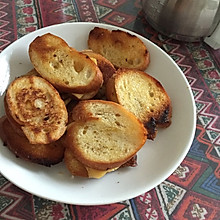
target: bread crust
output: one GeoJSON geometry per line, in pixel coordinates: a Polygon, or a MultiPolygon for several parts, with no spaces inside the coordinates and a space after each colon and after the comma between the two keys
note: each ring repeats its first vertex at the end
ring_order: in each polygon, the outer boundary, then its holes
{"type": "Polygon", "coordinates": [[[7,117],[2,117],[0,120],[0,136],[6,146],[18,157],[24,160],[39,164],[46,166],[49,166],[54,165],[62,161],[63,160],[64,152],[64,147],[59,142],[59,141],[45,145],[43,144],[37,144],[35,145],[31,144],[25,136],[21,136],[15,132],[7,117]]]}
{"type": "Polygon", "coordinates": [[[80,162],[74,157],[74,153],[67,147],[65,150],[64,157],[64,161],[66,166],[70,173],[74,176],[89,177],[88,174],[87,170],[84,165],[80,162]]]}
{"type": "Polygon", "coordinates": [[[64,103],[56,89],[47,81],[41,77],[35,76],[29,75],[31,76],[23,76],[16,79],[10,84],[7,90],[5,98],[5,105],[6,113],[10,121],[15,127],[19,129],[19,124],[21,129],[25,135],[32,144],[47,144],[55,141],[59,139],[64,133],[66,129],[67,119],[68,121],[68,115],[66,107],[64,103]]]}
{"type": "MultiPolygon", "coordinates": [[[[106,173],[115,171],[115,169],[111,170],[106,170],[108,171],[100,174],[100,170],[95,170],[99,172],[99,175],[97,176],[90,176],[90,175],[84,164],[83,164],[74,157],[74,153],[72,152],[70,148],[67,147],[65,150],[64,157],[64,161],[66,166],[69,171],[73,176],[77,176],[89,178],[100,178],[107,174],[106,173]]],[[[137,164],[137,157],[135,154],[135,156],[131,158],[131,159],[121,166],[122,167],[126,167],[130,166],[131,167],[135,167],[137,164]]]]}
{"type": "Polygon", "coordinates": [[[112,76],[109,80],[106,87],[106,94],[107,100],[110,100],[120,104],[133,113],[144,124],[148,131],[148,138],[153,140],[156,136],[157,132],[157,127],[168,127],[171,123],[172,111],[172,107],[170,98],[161,83],[153,77],[146,73],[141,71],[130,69],[121,69],[123,68],[117,70],[117,73],[112,76]]]}
{"type": "Polygon", "coordinates": [[[106,170],[118,167],[130,160],[144,144],[146,140],[147,133],[142,123],[131,113],[118,104],[113,102],[101,100],[89,100],[85,101],[82,101],[73,108],[72,113],[72,122],[68,127],[66,137],[67,146],[71,149],[77,159],[83,164],[88,167],[99,170],[106,170]],[[126,134],[131,133],[129,137],[126,134]],[[136,132],[132,132],[134,128],[136,132]],[[110,153],[106,154],[105,151],[110,153]]]}
{"type": "Polygon", "coordinates": [[[96,53],[91,50],[85,50],[81,52],[87,55],[92,58],[96,59],[97,63],[97,65],[102,73],[103,75],[103,84],[105,85],[107,82],[110,77],[111,79],[111,77],[116,71],[115,67],[114,66],[110,61],[100,54],[96,53]]]}
{"type": "Polygon", "coordinates": [[[16,122],[10,113],[6,99],[6,95],[4,98],[4,102],[5,112],[8,120],[13,128],[13,129],[17,134],[21,136],[25,136],[25,135],[22,129],[20,124],[16,122]]]}
{"type": "Polygon", "coordinates": [[[116,70],[113,64],[103,56],[100,54],[94,52],[90,50],[84,50],[83,53],[88,55],[89,57],[94,58],[97,62],[97,64],[99,68],[103,75],[103,84],[99,90],[98,90],[96,95],[95,93],[94,99],[100,99],[105,100],[106,86],[107,82],[116,71],[116,70]]]}
{"type": "Polygon", "coordinates": [[[148,66],[150,62],[150,55],[144,43],[137,37],[126,32],[119,30],[114,30],[110,31],[103,28],[96,27],[90,31],[88,41],[88,47],[93,51],[100,54],[106,58],[117,68],[132,68],[141,70],[145,70],[148,66]]]}
{"type": "Polygon", "coordinates": [[[103,80],[102,73],[94,62],[87,56],[78,51],[73,48],[69,47],[67,43],[61,38],[52,34],[48,33],[34,39],[34,41],[30,44],[29,49],[29,53],[30,59],[34,67],[41,76],[46,79],[57,88],[60,92],[78,93],[80,94],[87,93],[98,90],[98,89],[102,84],[103,80]]]}

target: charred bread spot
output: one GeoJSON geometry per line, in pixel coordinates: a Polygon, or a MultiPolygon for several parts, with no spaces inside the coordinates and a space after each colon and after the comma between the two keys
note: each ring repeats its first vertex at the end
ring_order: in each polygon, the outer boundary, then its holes
{"type": "Polygon", "coordinates": [[[144,123],[145,126],[148,132],[147,137],[148,139],[153,140],[154,140],[154,139],[156,136],[157,133],[156,124],[157,126],[155,118],[151,118],[148,122],[144,123]]]}
{"type": "Polygon", "coordinates": [[[158,127],[168,127],[171,123],[171,108],[169,105],[163,112],[161,115],[161,116],[157,122],[158,127]]]}
{"type": "Polygon", "coordinates": [[[138,165],[137,162],[137,155],[134,155],[133,157],[124,164],[120,167],[136,167],[138,165]]]}

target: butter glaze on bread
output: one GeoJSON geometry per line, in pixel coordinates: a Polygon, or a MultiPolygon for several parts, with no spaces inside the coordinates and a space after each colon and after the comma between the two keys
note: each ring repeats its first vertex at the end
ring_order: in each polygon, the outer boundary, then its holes
{"type": "Polygon", "coordinates": [[[114,101],[120,104],[130,111],[144,124],[148,131],[148,138],[153,140],[156,136],[157,131],[156,127],[168,127],[171,123],[172,109],[171,105],[171,101],[167,93],[163,87],[160,82],[153,77],[144,72],[136,70],[130,69],[119,69],[115,75],[108,81],[106,88],[106,96],[108,100],[114,101]]]}
{"type": "Polygon", "coordinates": [[[103,28],[96,27],[90,31],[88,41],[88,47],[93,51],[100,54],[110,61],[115,67],[120,68],[132,68],[141,70],[145,70],[149,64],[150,60],[150,56],[148,51],[144,43],[137,37],[126,32],[119,30],[114,30],[110,31],[103,28]]]}
{"type": "Polygon", "coordinates": [[[32,144],[47,144],[57,140],[63,135],[66,129],[67,119],[68,121],[68,115],[66,107],[58,92],[49,82],[42,78],[37,76],[23,76],[14,80],[9,86],[6,93],[5,100],[5,108],[7,111],[7,115],[10,115],[11,122],[17,124],[16,127],[20,126],[25,135],[32,144]]]}
{"type": "Polygon", "coordinates": [[[94,169],[105,170],[119,167],[130,159],[139,151],[146,141],[147,132],[143,125],[135,116],[120,105],[114,102],[98,100],[88,100],[86,101],[82,101],[73,108],[72,113],[72,123],[68,125],[66,137],[66,144],[71,150],[79,161],[86,166],[94,169]]]}
{"type": "Polygon", "coordinates": [[[87,56],[68,46],[68,44],[61,38],[49,33],[38,37],[30,44],[29,49],[29,53],[30,59],[34,67],[41,76],[46,79],[52,84],[60,91],[62,92],[77,93],[81,94],[88,93],[93,91],[97,91],[102,84],[103,80],[102,74],[96,64],[87,56]]]}

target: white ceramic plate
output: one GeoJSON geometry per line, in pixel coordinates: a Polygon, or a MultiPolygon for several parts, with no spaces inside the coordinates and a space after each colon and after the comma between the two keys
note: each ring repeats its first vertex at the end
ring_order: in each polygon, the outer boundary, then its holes
{"type": "MultiPolygon", "coordinates": [[[[43,166],[30,163],[17,158],[0,142],[0,170],[3,176],[22,189],[35,195],[49,199],[70,204],[87,205],[96,205],[113,203],[132,198],[150,190],[159,184],[172,174],[185,157],[191,145],[195,133],[196,121],[195,106],[193,96],[189,85],[184,75],[180,69],[170,57],[158,47],[148,40],[138,35],[137,35],[146,45],[149,50],[151,58],[151,62],[147,70],[147,72],[159,80],[165,88],[171,98],[173,106],[173,113],[172,124],[168,129],[160,129],[155,141],[147,141],[145,145],[138,154],[138,166],[135,168],[123,168],[107,175],[103,178],[98,180],[73,177],[68,172],[63,163],[48,168],[43,166]]],[[[92,23],[68,23],[48,27],[41,29],[27,35],[16,41],[6,48],[0,55],[0,116],[4,115],[3,101],[4,93],[10,82],[20,75],[22,75],[32,68],[28,55],[28,47],[31,41],[39,35],[49,32],[62,37],[71,46],[79,50],[87,49],[87,39],[89,31],[96,26],[111,29],[123,29],[109,25],[92,23]]],[[[135,35],[135,33],[129,32],[135,35]]]]}

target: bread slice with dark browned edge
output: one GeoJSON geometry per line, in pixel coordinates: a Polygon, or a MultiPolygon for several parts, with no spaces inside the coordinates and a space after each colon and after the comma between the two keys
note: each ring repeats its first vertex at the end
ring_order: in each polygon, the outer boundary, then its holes
{"type": "Polygon", "coordinates": [[[158,80],[148,74],[144,72],[132,69],[119,69],[115,75],[108,81],[106,89],[106,96],[108,100],[114,101],[120,104],[130,111],[144,124],[148,131],[148,138],[153,139],[156,137],[157,131],[156,127],[168,127],[171,123],[172,109],[171,102],[170,98],[162,85],[158,80]]]}
{"type": "Polygon", "coordinates": [[[68,121],[68,115],[66,107],[64,103],[56,89],[47,81],[41,77],[35,76],[23,76],[14,80],[9,86],[6,93],[5,98],[5,104],[6,114],[10,116],[10,122],[17,124],[14,126],[18,127],[20,126],[25,135],[31,144],[47,144],[55,141],[59,139],[64,133],[66,129],[67,119],[68,121]]]}
{"type": "Polygon", "coordinates": [[[21,136],[15,132],[13,128],[7,118],[5,116],[0,119],[0,137],[5,145],[9,148],[9,150],[15,154],[18,157],[24,160],[39,164],[46,166],[49,166],[54,165],[62,161],[64,156],[64,150],[65,150],[64,146],[57,141],[46,145],[42,144],[37,144],[35,145],[31,144],[25,136],[21,136]]]}
{"type": "Polygon", "coordinates": [[[71,150],[77,160],[87,167],[100,170],[105,170],[117,168],[129,160],[139,151],[146,141],[147,132],[143,125],[133,114],[117,103],[101,100],[87,100],[85,101],[81,101],[72,109],[72,120],[73,122],[68,125],[66,136],[65,138],[66,144],[71,150]]]}
{"type": "Polygon", "coordinates": [[[47,80],[57,88],[60,92],[79,93],[79,94],[88,93],[93,91],[97,91],[102,84],[103,80],[102,73],[94,62],[87,56],[76,50],[72,48],[61,38],[52,34],[48,33],[34,39],[29,48],[29,53],[30,59],[34,67],[41,76],[47,80]]]}
{"type": "Polygon", "coordinates": [[[96,27],[90,31],[88,39],[88,47],[93,51],[100,54],[110,61],[115,67],[120,68],[132,68],[141,70],[145,70],[149,64],[150,58],[149,52],[146,47],[144,43],[136,36],[130,34],[126,32],[119,30],[112,30],[112,31],[102,28],[96,27]]]}

